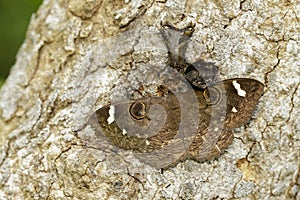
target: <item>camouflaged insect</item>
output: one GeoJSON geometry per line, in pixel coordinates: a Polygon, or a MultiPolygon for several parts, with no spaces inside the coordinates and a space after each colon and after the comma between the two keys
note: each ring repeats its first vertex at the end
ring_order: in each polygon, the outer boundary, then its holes
{"type": "MultiPolygon", "coordinates": [[[[226,80],[220,80],[218,73],[218,67],[211,63],[200,61],[193,63],[187,63],[183,56],[186,50],[186,42],[192,35],[194,30],[194,26],[190,24],[186,27],[181,29],[175,28],[169,24],[162,25],[161,33],[165,40],[170,56],[170,61],[169,65],[184,75],[187,80],[191,83],[198,102],[199,116],[192,116],[198,119],[198,123],[195,134],[185,136],[177,137],[180,131],[188,131],[192,128],[188,126],[180,127],[180,123],[184,118],[180,103],[176,95],[171,92],[163,97],[150,97],[115,103],[103,107],[95,112],[94,129],[100,134],[104,135],[110,144],[126,151],[131,151],[138,154],[138,158],[142,161],[156,168],[165,168],[176,165],[180,161],[187,159],[193,159],[197,161],[203,161],[218,157],[231,143],[233,139],[233,129],[241,126],[249,121],[264,90],[264,85],[257,80],[244,78],[237,78],[226,80]],[[154,105],[159,105],[163,107],[166,112],[166,119],[160,119],[161,112],[158,107],[154,112],[150,109],[154,105]],[[184,151],[177,147],[180,145],[184,145],[184,151]],[[129,128],[133,125],[141,128],[129,128]],[[165,158],[159,155],[166,153],[165,158]],[[164,160],[170,156],[171,160],[164,160]],[[163,125],[160,121],[164,120],[163,125]],[[146,128],[150,126],[155,128],[146,128]]],[[[186,105],[190,102],[184,102],[186,105]]]]}

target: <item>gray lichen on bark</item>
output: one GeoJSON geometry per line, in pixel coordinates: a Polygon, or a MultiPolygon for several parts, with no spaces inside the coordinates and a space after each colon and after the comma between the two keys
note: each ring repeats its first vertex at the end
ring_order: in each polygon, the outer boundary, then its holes
{"type": "MultiPolygon", "coordinates": [[[[233,198],[256,199],[300,199],[300,88],[300,43],[299,1],[203,1],[199,0],[181,1],[146,1],[74,0],[66,1],[48,0],[43,3],[39,10],[32,18],[24,43],[20,49],[15,63],[7,80],[0,92],[0,120],[1,140],[0,167],[0,199],[164,199],[229,199],[233,198]],[[189,45],[187,60],[192,61],[199,59],[216,63],[220,68],[222,78],[243,77],[258,79],[266,84],[266,91],[251,122],[246,126],[235,131],[235,138],[233,143],[221,157],[212,161],[200,163],[188,160],[177,165],[163,172],[154,169],[133,158],[125,158],[108,150],[104,151],[97,148],[97,142],[88,137],[93,133],[88,127],[79,136],[75,130],[79,129],[96,109],[110,102],[112,95],[122,91],[123,86],[130,92],[137,90],[139,85],[131,84],[143,80],[156,80],[155,73],[160,71],[168,61],[167,50],[159,33],[160,22],[166,20],[176,24],[196,23],[195,31],[189,45]],[[88,145],[84,137],[88,138],[88,145]]],[[[146,96],[154,93],[154,86],[148,85],[139,95],[146,96]]]]}

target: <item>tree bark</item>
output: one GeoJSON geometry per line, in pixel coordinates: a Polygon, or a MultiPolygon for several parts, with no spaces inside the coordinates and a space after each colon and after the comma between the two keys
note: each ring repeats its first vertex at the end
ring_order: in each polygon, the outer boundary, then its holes
{"type": "Polygon", "coordinates": [[[121,1],[99,0],[71,0],[67,1],[49,0],[43,3],[37,13],[33,15],[24,43],[18,53],[16,62],[0,92],[0,112],[1,148],[0,161],[1,179],[0,199],[230,199],[234,198],[251,199],[300,199],[300,87],[300,41],[299,3],[295,1],[213,1],[191,0],[181,1],[129,0],[121,1]],[[186,160],[166,170],[158,170],[128,155],[122,155],[101,147],[102,142],[89,127],[82,129],[94,112],[112,101],[130,94],[141,96],[154,95],[156,89],[150,83],[160,82],[156,74],[161,73],[168,60],[167,48],[159,31],[161,21],[166,21],[179,26],[190,22],[195,23],[195,31],[189,43],[187,60],[193,62],[199,59],[216,63],[220,68],[221,78],[243,77],[254,78],[264,83],[266,87],[264,95],[252,120],[245,126],[234,132],[235,138],[224,154],[214,160],[200,163],[190,160],[186,160]]]}

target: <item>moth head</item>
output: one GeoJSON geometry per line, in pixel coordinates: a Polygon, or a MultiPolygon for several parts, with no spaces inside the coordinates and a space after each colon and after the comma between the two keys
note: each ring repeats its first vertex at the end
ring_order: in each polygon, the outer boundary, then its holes
{"type": "Polygon", "coordinates": [[[190,64],[189,64],[184,73],[186,78],[193,86],[203,90],[210,86],[214,85],[217,82],[221,80],[219,76],[218,69],[218,68],[214,63],[210,62],[205,62],[201,60],[190,64]]]}

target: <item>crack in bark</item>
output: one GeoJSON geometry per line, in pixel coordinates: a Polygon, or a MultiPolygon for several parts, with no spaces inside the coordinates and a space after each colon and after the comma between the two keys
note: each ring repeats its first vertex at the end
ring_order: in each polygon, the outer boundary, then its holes
{"type": "Polygon", "coordinates": [[[31,68],[34,68],[34,71],[29,79],[28,84],[27,82],[24,86],[24,88],[26,88],[33,84],[31,84],[40,66],[41,57],[43,49],[47,47],[47,46],[51,44],[51,42],[48,42],[44,40],[41,41],[42,43],[37,52],[37,56],[35,66],[31,68]]]}
{"type": "Polygon", "coordinates": [[[151,0],[153,1],[147,2],[139,7],[138,8],[139,11],[135,14],[135,16],[130,19],[131,18],[127,17],[128,19],[128,21],[124,24],[119,24],[119,28],[124,28],[130,25],[131,23],[132,22],[136,20],[141,19],[147,11],[148,10],[152,7],[155,1],[156,0],[151,0]],[[148,7],[147,5],[148,3],[148,7]]]}
{"type": "MultiPolygon", "coordinates": [[[[266,72],[264,77],[264,81],[267,89],[268,87],[269,80],[268,78],[269,74],[273,72],[279,65],[281,60],[280,60],[279,56],[280,46],[278,46],[277,49],[276,55],[277,61],[277,62],[273,67],[272,65],[272,69],[266,72]]],[[[278,42],[277,44],[278,45],[278,42]]]]}
{"type": "MultiPolygon", "coordinates": [[[[9,156],[9,152],[11,148],[11,142],[16,139],[15,136],[14,138],[10,138],[7,143],[7,147],[5,153],[5,154],[0,164],[0,168],[2,169],[4,162],[9,158],[8,154],[9,156]]],[[[10,172],[9,177],[6,178],[5,182],[1,182],[0,187],[0,189],[4,188],[7,182],[11,175],[11,174],[10,172]]]]}
{"type": "Polygon", "coordinates": [[[292,94],[290,102],[291,102],[291,108],[289,112],[289,116],[287,120],[284,122],[288,123],[290,121],[291,117],[293,111],[295,106],[294,101],[295,96],[298,89],[299,89],[300,83],[300,82],[296,85],[295,89],[292,94]]]}
{"type": "Polygon", "coordinates": [[[145,188],[143,182],[133,175],[131,175],[128,168],[127,169],[127,175],[132,178],[136,181],[141,184],[144,190],[145,190],[145,188]]]}

